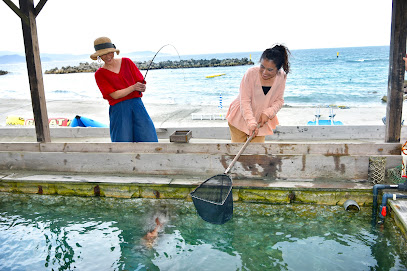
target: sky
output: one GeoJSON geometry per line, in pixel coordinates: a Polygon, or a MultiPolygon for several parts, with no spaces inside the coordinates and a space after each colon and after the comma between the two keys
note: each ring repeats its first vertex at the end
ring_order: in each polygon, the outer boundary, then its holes
{"type": "MultiPolygon", "coordinates": [[[[181,55],[216,53],[251,52],[262,51],[276,43],[283,43],[291,50],[298,49],[331,48],[390,45],[392,0],[262,0],[242,1],[220,0],[146,0],[142,1],[126,0],[109,1],[105,0],[48,0],[36,20],[40,52],[54,54],[90,54],[94,53],[93,42],[97,37],[108,36],[124,56],[126,52],[147,51],[156,51],[166,44],[174,45],[181,55]]],[[[0,51],[25,52],[20,19],[4,2],[0,0],[0,51]]],[[[174,50],[170,45],[160,52],[175,54],[174,50]]],[[[18,6],[18,0],[11,0],[18,6]]],[[[34,6],[40,1],[34,0],[34,6]]]]}

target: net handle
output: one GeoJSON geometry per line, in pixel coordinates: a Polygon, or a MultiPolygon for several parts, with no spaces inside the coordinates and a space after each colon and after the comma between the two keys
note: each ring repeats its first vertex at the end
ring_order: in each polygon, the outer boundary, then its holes
{"type": "MultiPolygon", "coordinates": [[[[255,133],[255,131],[253,131],[253,132],[249,138],[246,141],[238,153],[233,160],[229,166],[225,171],[224,174],[228,174],[228,173],[230,170],[234,165],[240,156],[246,148],[250,142],[254,137],[255,133]]],[[[256,128],[257,130],[260,126],[260,125],[259,123],[256,128]]]]}

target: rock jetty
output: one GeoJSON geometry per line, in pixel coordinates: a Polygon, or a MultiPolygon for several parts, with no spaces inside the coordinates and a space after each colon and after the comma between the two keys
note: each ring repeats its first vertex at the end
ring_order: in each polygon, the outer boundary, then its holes
{"type": "Polygon", "coordinates": [[[79,66],[68,66],[60,68],[60,69],[56,67],[53,69],[47,70],[46,69],[45,74],[60,74],[75,73],[94,72],[103,65],[95,62],[88,64],[90,63],[86,62],[84,63],[80,63],[79,66]]]}
{"type": "Polygon", "coordinates": [[[6,71],[0,70],[0,75],[4,75],[9,73],[6,71]]]}
{"type": "MultiPolygon", "coordinates": [[[[212,67],[240,66],[245,65],[253,65],[254,63],[250,60],[246,58],[239,59],[235,58],[233,59],[209,59],[211,60],[204,59],[196,60],[192,59],[188,60],[172,61],[164,61],[157,63],[153,62],[150,67],[150,69],[166,69],[189,68],[212,67]]],[[[150,64],[150,61],[146,62],[134,62],[140,70],[147,70],[150,64]]]]}
{"type": "MultiPolygon", "coordinates": [[[[234,58],[232,59],[209,59],[211,60],[204,59],[196,60],[192,59],[188,60],[172,61],[169,60],[156,63],[149,61],[140,62],[134,61],[134,62],[140,70],[155,69],[168,69],[189,68],[212,67],[242,66],[243,65],[253,65],[253,62],[247,58],[238,59],[234,58]]],[[[58,74],[75,73],[90,72],[94,72],[103,65],[95,62],[91,63],[86,62],[84,63],[80,63],[79,66],[70,66],[59,68],[50,69],[45,71],[45,74],[58,74]]]]}

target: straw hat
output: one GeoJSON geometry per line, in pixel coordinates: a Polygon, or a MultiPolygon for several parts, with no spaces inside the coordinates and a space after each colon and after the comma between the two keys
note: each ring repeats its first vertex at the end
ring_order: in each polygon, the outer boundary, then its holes
{"type": "Polygon", "coordinates": [[[96,60],[97,60],[97,57],[111,52],[116,52],[118,55],[120,52],[120,50],[116,49],[116,46],[112,43],[110,39],[106,37],[98,37],[94,42],[94,47],[96,52],[90,56],[91,59],[96,60]]]}

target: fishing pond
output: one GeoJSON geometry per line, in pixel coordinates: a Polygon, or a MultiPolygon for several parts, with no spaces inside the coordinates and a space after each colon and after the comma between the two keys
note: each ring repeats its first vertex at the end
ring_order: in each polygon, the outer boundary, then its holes
{"type": "Polygon", "coordinates": [[[95,197],[58,196],[0,193],[0,270],[401,270],[407,268],[407,253],[405,240],[391,218],[386,219],[385,224],[380,226],[371,224],[371,208],[364,207],[358,212],[348,212],[341,206],[306,205],[293,204],[273,205],[235,202],[233,218],[223,225],[216,225],[205,222],[197,214],[191,201],[163,199],[127,199],[95,197]],[[156,217],[162,225],[151,243],[147,244],[145,236],[156,227],[156,217]]]}

